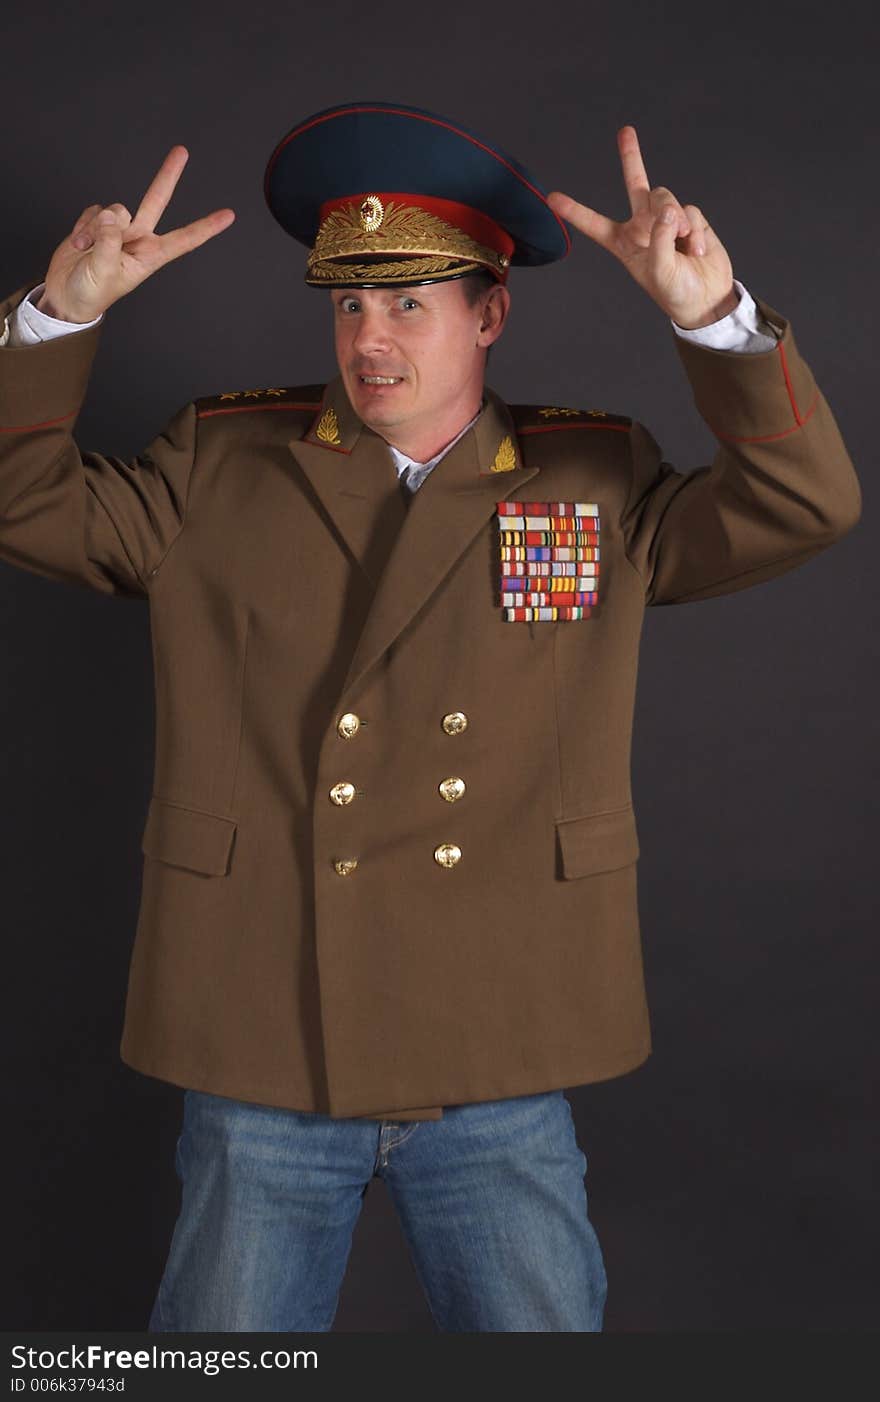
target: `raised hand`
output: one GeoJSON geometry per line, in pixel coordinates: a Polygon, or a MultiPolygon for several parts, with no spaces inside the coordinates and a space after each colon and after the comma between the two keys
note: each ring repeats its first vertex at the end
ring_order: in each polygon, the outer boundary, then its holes
{"type": "Polygon", "coordinates": [[[615,256],[652,299],[681,327],[691,329],[712,323],[732,311],[739,299],[733,281],[731,262],[727,252],[699,208],[694,204],[681,205],[667,187],[650,188],[635,128],[628,124],[617,131],[618,146],[632,217],[624,222],[612,220],[558,190],[549,194],[548,203],[555,212],[615,256]]]}
{"type": "Polygon", "coordinates": [[[165,264],[201,245],[234,222],[235,214],[231,208],[219,209],[181,228],[159,235],[155,233],[155,226],[167,206],[190,153],[179,145],[172,147],[145,194],[133,219],[124,205],[117,203],[104,207],[96,203],[85,208],[70,233],[54,251],[45,280],[46,286],[36,305],[49,314],[75,323],[91,321],[165,264]]]}

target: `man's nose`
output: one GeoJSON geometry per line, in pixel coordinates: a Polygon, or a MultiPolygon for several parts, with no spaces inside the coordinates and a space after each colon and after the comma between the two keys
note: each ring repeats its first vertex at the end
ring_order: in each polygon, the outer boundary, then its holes
{"type": "Polygon", "coordinates": [[[357,328],[352,345],[356,351],[365,355],[386,351],[390,348],[391,342],[390,337],[385,319],[380,312],[363,311],[359,316],[357,328]]]}

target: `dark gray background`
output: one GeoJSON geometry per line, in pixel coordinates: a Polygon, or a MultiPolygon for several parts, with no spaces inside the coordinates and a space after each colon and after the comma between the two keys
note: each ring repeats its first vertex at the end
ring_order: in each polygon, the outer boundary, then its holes
{"type": "MultiPolygon", "coordinates": [[[[261,179],[272,146],[300,117],[337,102],[380,98],[430,107],[482,132],[524,162],[547,189],[561,188],[617,219],[629,217],[614,134],[627,121],[637,126],[650,181],[701,207],[728,248],[737,277],[786,316],[835,413],[864,486],[864,519],[846,539],[788,575],[729,597],[648,611],[643,641],[632,775],[641,842],[640,901],[656,1052],[646,1066],[623,1079],[570,1091],[611,1286],[605,1325],[610,1331],[876,1327],[876,1137],[872,1096],[876,1067],[876,604],[872,513],[876,384],[877,222],[873,170],[876,22],[843,5],[498,5],[250,4],[44,7],[4,19],[2,281],[5,293],[42,278],[52,252],[87,203],[121,201],[133,211],[170,146],[183,142],[191,156],[160,231],[230,204],[235,225],[111,308],[76,436],[80,446],[131,457],[191,398],[225,390],[320,380],[335,371],[326,294],[303,285],[304,253],[269,217],[261,179]]],[[[4,1329],[144,1329],[178,1205],[172,1158],[183,1092],[127,1069],[116,1054],[141,871],[139,840],[152,780],[153,700],[147,606],[61,585],[0,564],[3,955],[5,959],[4,1329]]],[[[489,382],[508,399],[601,407],[642,419],[682,469],[711,461],[716,442],[695,411],[667,320],[610,254],[574,231],[571,256],[548,269],[513,270],[511,322],[491,359],[489,382]]],[[[383,1185],[375,1179],[358,1224],[335,1329],[396,1332],[434,1329],[383,1185]]]]}

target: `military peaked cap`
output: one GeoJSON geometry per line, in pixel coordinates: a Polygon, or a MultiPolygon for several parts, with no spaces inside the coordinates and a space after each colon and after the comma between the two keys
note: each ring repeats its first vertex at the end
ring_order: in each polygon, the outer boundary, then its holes
{"type": "Polygon", "coordinates": [[[298,122],[275,146],[264,173],[264,193],[269,209],[287,233],[309,249],[305,281],[323,287],[407,285],[444,280],[487,269],[503,284],[512,265],[536,266],[564,258],[571,246],[565,225],[547,203],[547,193],[518,161],[473,131],[434,112],[397,103],[361,101],[325,109],[298,122]]]}

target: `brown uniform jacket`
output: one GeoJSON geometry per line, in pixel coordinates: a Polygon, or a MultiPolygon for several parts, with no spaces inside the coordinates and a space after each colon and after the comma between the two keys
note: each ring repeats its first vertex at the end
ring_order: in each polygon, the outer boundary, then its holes
{"type": "MultiPolygon", "coordinates": [[[[120,1051],[128,1066],[171,1083],[272,1106],[379,1119],[439,1118],[445,1105],[528,1094],[617,1076],[650,1054],[637,901],[638,838],[630,784],[630,746],[639,641],[645,606],[707,599],[761,583],[806,561],[850,530],[861,515],[859,482],[830,409],[782,316],[755,299],[780,336],[776,349],[757,354],[710,350],[672,335],[700,412],[720,444],[712,463],[688,474],[673,468],[645,426],[624,416],[549,406],[509,406],[489,388],[483,414],[405,504],[386,443],[355,416],[339,378],[326,385],[234,392],[188,403],[132,462],[79,449],[73,437],[101,326],[34,346],[0,349],[0,557],[28,571],[149,603],[155,672],[156,738],[154,785],[142,835],[143,879],[120,1051]],[[584,502],[598,508],[600,539],[598,605],[583,619],[507,622],[500,601],[499,502],[584,502]]],[[[1,319],[26,295],[27,285],[0,304],[1,319]]]]}

